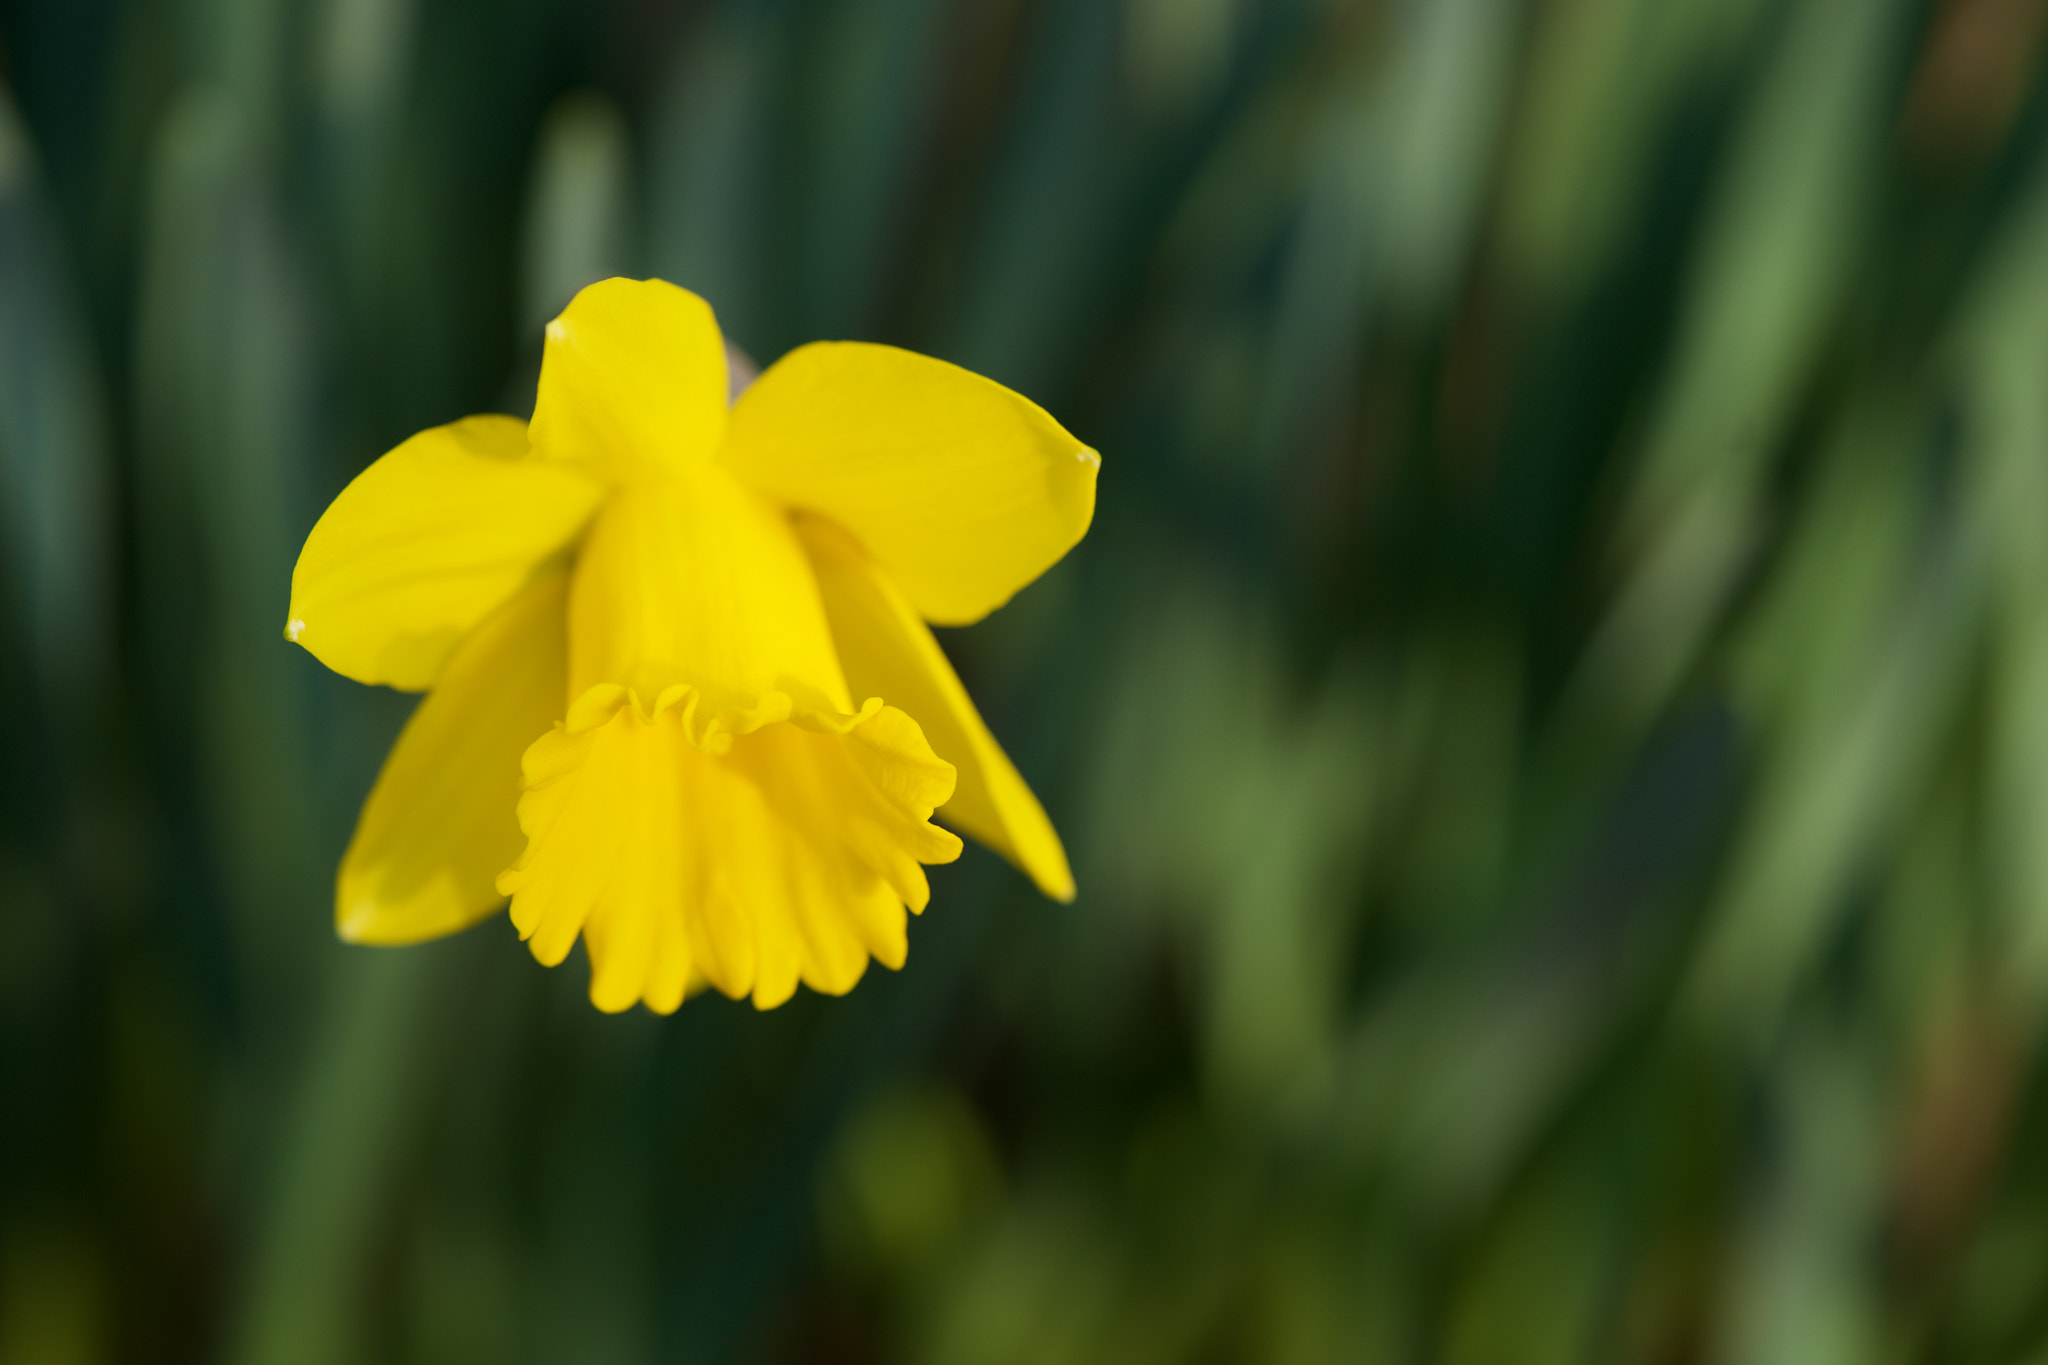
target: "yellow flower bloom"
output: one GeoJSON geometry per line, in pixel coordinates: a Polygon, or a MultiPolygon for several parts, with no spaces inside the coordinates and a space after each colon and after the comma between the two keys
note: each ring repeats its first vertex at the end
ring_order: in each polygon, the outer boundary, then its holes
{"type": "Polygon", "coordinates": [[[922,866],[958,857],[960,840],[929,822],[934,813],[1007,857],[1055,899],[1074,893],[1064,851],[1043,811],[989,732],[926,626],[977,621],[1058,560],[1089,526],[1099,459],[1034,404],[992,382],[937,360],[878,345],[819,342],[786,355],[728,408],[723,341],[707,304],[671,284],[613,279],[586,288],[548,328],[534,420],[479,416],[420,433],[381,458],[345,489],[312,530],[294,573],[287,636],[354,680],[428,692],[386,760],[338,873],[337,928],[351,942],[405,944],[457,931],[491,914],[509,894],[513,921],[541,963],[556,965],[583,936],[598,1008],[672,1010],[704,983],[772,1008],[803,982],[828,994],[850,990],[872,957],[897,968],[906,954],[906,910],[922,911],[930,894],[922,866]]]}

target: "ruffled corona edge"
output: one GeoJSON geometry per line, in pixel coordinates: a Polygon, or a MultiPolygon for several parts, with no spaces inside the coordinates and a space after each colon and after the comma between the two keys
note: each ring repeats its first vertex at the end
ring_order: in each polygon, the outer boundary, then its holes
{"type": "Polygon", "coordinates": [[[705,983],[767,1009],[788,1000],[799,980],[824,994],[843,994],[861,978],[870,956],[896,969],[906,954],[906,909],[921,913],[930,895],[922,864],[950,862],[962,851],[959,839],[929,821],[954,790],[956,770],[933,753],[915,720],[875,698],[850,715],[802,707],[776,691],[741,709],[712,708],[688,685],[669,686],[648,707],[634,691],[608,684],[590,688],[524,755],[518,816],[527,849],[496,883],[512,900],[512,920],[539,962],[555,966],[582,934],[592,966],[591,999],[601,1009],[618,1012],[639,1001],[664,1014],[705,983]]]}

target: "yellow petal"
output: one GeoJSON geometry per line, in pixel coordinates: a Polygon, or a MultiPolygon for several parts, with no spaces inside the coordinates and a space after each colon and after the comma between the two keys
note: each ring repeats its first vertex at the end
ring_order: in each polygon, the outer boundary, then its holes
{"type": "Polygon", "coordinates": [[[902,596],[843,530],[817,517],[800,516],[795,524],[813,563],[841,663],[853,696],[877,697],[915,717],[936,755],[958,768],[958,783],[952,798],[938,811],[941,819],[1004,856],[1031,877],[1044,894],[1062,902],[1072,900],[1076,888],[1061,842],[1043,809],[986,726],[930,630],[902,596]]]}
{"type": "Polygon", "coordinates": [[[688,687],[672,687],[649,708],[625,688],[605,684],[578,698],[565,721],[527,750],[519,815],[528,848],[497,883],[512,899],[512,919],[540,962],[559,964],[581,933],[592,964],[591,1000],[614,1012],[642,1000],[660,1013],[676,1009],[695,978],[766,1009],[787,999],[800,979],[822,993],[843,993],[859,979],[870,956],[899,967],[906,951],[904,906],[921,911],[930,893],[920,864],[950,861],[961,851],[957,838],[927,822],[953,789],[953,769],[934,756],[912,720],[876,702],[853,714],[803,713],[722,738],[723,754],[698,746],[688,720],[696,697],[688,687]]]}
{"type": "Polygon", "coordinates": [[[628,482],[654,477],[711,456],[720,442],[727,421],[727,380],[724,344],[710,307],[699,297],[667,282],[614,278],[586,286],[547,328],[531,438],[536,450],[548,458],[583,463],[611,479],[628,482]]]}
{"type": "Polygon", "coordinates": [[[819,342],[791,352],[762,375],[735,406],[721,458],[745,480],[785,505],[824,514],[852,532],[920,613],[940,624],[964,624],[982,618],[1047,569],[1081,538],[1091,521],[1099,458],[1032,402],[985,378],[941,361],[882,345],[819,342]]]}
{"type": "Polygon", "coordinates": [[[507,416],[474,417],[419,433],[375,462],[344,489],[313,527],[294,571],[286,634],[334,670],[359,681],[417,691],[432,684],[457,644],[579,533],[603,493],[600,486],[574,471],[529,459],[524,424],[507,416]]]}
{"type": "Polygon", "coordinates": [[[600,511],[580,552],[570,598],[571,694],[579,696],[595,685],[613,682],[653,698],[675,683],[688,684],[714,716],[753,713],[774,692],[810,709],[841,711],[851,709],[811,569],[785,514],[710,462],[668,480],[621,487],[600,511]]]}
{"type": "Polygon", "coordinates": [[[433,689],[420,704],[393,748],[365,805],[338,877],[337,927],[342,939],[379,944],[411,943],[452,933],[486,917],[504,903],[493,880],[519,853],[524,842],[516,819],[522,753],[562,717],[565,703],[566,652],[565,629],[566,571],[559,566],[545,569],[458,645],[433,689]]]}

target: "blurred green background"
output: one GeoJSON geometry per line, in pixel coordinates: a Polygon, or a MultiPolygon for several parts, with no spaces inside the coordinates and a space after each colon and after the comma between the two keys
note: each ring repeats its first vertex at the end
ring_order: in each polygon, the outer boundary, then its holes
{"type": "Polygon", "coordinates": [[[2048,2],[2017,0],[0,0],[0,1362],[929,1362],[939,1365],[2048,1362],[2048,219],[2048,2]],[[408,698],[338,679],[280,639],[291,563],[318,511],[365,463],[419,427],[531,403],[542,323],[586,280],[656,274],[699,290],[757,359],[820,336],[890,340],[978,369],[1038,399],[1105,456],[1097,524],[1077,553],[997,616],[944,642],[1070,843],[1082,896],[1060,908],[979,849],[938,873],[905,970],[765,1014],[712,996],[667,1019],[593,1012],[581,963],[538,969],[503,919],[419,950],[345,948],[331,933],[332,869],[408,698]]]}

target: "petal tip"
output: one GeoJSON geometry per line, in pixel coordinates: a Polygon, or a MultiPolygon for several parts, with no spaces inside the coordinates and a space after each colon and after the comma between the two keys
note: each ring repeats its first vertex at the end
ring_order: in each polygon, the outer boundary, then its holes
{"type": "Polygon", "coordinates": [[[337,901],[335,929],[337,940],[354,946],[387,947],[409,946],[443,937],[467,926],[423,909],[418,903],[391,904],[382,900],[372,891],[358,888],[337,901]]]}
{"type": "Polygon", "coordinates": [[[613,1015],[625,1013],[641,1001],[637,990],[630,994],[593,979],[589,992],[589,998],[592,1005],[601,1012],[613,1015]]]}
{"type": "Polygon", "coordinates": [[[1018,856],[1012,859],[1046,898],[1063,905],[1072,904],[1077,897],[1077,885],[1063,850],[1056,843],[1049,849],[1042,847],[1016,850],[1018,856]]]}
{"type": "Polygon", "coordinates": [[[751,996],[751,1001],[756,1011],[764,1013],[779,1007],[793,997],[797,982],[793,975],[785,983],[774,986],[758,983],[751,996]]]}
{"type": "Polygon", "coordinates": [[[284,637],[288,642],[299,643],[306,628],[306,621],[301,617],[294,615],[289,618],[284,629],[284,637]]]}

